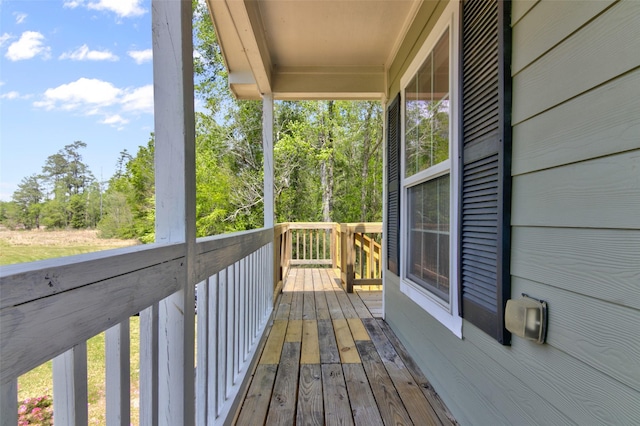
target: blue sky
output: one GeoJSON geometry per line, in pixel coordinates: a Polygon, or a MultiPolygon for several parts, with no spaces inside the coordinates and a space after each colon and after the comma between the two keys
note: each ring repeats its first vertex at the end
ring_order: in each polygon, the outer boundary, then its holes
{"type": "Polygon", "coordinates": [[[81,153],[96,178],[106,180],[112,176],[120,152],[125,149],[135,155],[138,146],[146,144],[153,129],[153,105],[150,0],[0,0],[0,200],[8,200],[22,178],[40,172],[47,157],[79,139],[89,145],[81,153]]]}

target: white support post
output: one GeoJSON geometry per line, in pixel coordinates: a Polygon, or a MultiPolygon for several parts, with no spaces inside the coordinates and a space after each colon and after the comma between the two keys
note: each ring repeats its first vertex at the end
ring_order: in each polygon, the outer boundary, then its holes
{"type": "Polygon", "coordinates": [[[0,426],[14,426],[18,423],[17,386],[17,379],[12,379],[4,383],[0,383],[0,426]]]}
{"type": "Polygon", "coordinates": [[[82,425],[88,423],[88,409],[87,404],[88,400],[87,377],[87,351],[86,342],[83,342],[53,359],[53,393],[55,420],[57,424],[82,425]]]}
{"type": "Polygon", "coordinates": [[[274,167],[273,160],[274,138],[274,106],[272,94],[263,94],[263,151],[264,173],[264,228],[273,228],[274,224],[274,167]]]}
{"type": "Polygon", "coordinates": [[[130,425],[130,338],[129,321],[127,318],[125,321],[107,330],[105,338],[106,368],[106,422],[107,426],[126,426],[130,425]]]}
{"type": "Polygon", "coordinates": [[[192,28],[192,0],[152,0],[154,75],[156,201],[156,242],[185,242],[184,273],[180,284],[182,289],[159,303],[158,367],[158,425],[195,425],[194,342],[195,315],[194,311],[195,289],[195,143],[192,28]]]}

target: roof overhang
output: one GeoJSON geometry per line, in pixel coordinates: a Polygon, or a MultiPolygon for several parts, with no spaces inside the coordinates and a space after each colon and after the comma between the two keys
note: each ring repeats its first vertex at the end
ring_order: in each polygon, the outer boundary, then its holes
{"type": "Polygon", "coordinates": [[[385,95],[387,72],[423,0],[207,0],[208,5],[229,74],[229,82],[232,93],[239,99],[258,99],[263,94],[272,94],[277,99],[380,99],[385,95]]]}

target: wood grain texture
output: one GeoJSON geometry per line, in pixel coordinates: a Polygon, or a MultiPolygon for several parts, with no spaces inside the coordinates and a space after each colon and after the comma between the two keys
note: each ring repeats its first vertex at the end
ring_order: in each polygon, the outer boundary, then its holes
{"type": "Polygon", "coordinates": [[[108,426],[126,426],[130,425],[130,341],[129,318],[123,322],[107,330],[105,334],[105,382],[106,404],[106,422],[108,426]]]}
{"type": "MultiPolygon", "coordinates": [[[[592,18],[596,16],[612,4],[616,0],[608,0],[581,2],[560,2],[543,0],[531,8],[523,19],[518,20],[512,31],[512,44],[519,47],[512,52],[512,62],[511,66],[512,74],[516,74],[525,66],[534,61],[581,27],[592,18]]],[[[515,1],[512,5],[512,19],[517,19],[525,5],[517,4],[515,1]]]]}
{"type": "Polygon", "coordinates": [[[512,226],[543,226],[568,227],[640,229],[640,201],[640,149],[625,153],[520,176],[513,177],[512,206],[512,226]]]}
{"type": "Polygon", "coordinates": [[[452,426],[457,424],[454,417],[449,411],[413,359],[408,353],[402,343],[393,332],[387,323],[382,320],[377,320],[378,325],[394,347],[405,366],[420,388],[442,424],[452,426]]]}
{"type": "Polygon", "coordinates": [[[640,293],[637,288],[640,281],[640,231],[623,230],[567,228],[524,227],[512,227],[512,247],[511,270],[512,275],[566,290],[630,308],[640,309],[640,293]]]}
{"type": "Polygon", "coordinates": [[[519,278],[515,276],[512,282],[514,294],[526,293],[549,302],[549,311],[547,339],[548,344],[561,350],[571,356],[579,359],[589,366],[606,374],[640,392],[640,372],[638,355],[640,351],[640,334],[637,329],[640,322],[640,311],[624,307],[519,278]]]}
{"type": "Polygon", "coordinates": [[[130,274],[134,277],[143,277],[145,268],[150,270],[163,263],[184,258],[184,243],[175,244],[158,244],[130,247],[47,260],[11,265],[3,265],[0,269],[0,308],[18,305],[103,281],[130,274]]]}
{"type": "Polygon", "coordinates": [[[320,426],[324,424],[323,386],[322,385],[322,371],[319,364],[300,365],[300,372],[298,397],[296,417],[296,425],[315,425],[320,426]]]}
{"type": "Polygon", "coordinates": [[[290,309],[291,309],[292,297],[294,295],[290,292],[283,292],[280,298],[277,309],[275,317],[276,320],[285,320],[289,319],[290,309]]]}
{"type": "MultiPolygon", "coordinates": [[[[640,18],[640,3],[633,1],[622,1],[613,6],[538,60],[513,77],[513,100],[512,123],[517,124],[539,113],[555,106],[594,87],[623,74],[640,65],[640,26],[636,24],[640,18]]],[[[562,2],[553,2],[556,6],[562,2]]]]}
{"type": "Polygon", "coordinates": [[[343,292],[336,292],[337,297],[343,313],[345,318],[357,318],[359,317],[357,313],[353,307],[347,293],[343,292]]]}
{"type": "Polygon", "coordinates": [[[341,319],[345,317],[340,304],[336,295],[337,292],[331,291],[325,293],[327,301],[329,312],[332,319],[341,319]]]}
{"type": "Polygon", "coordinates": [[[400,397],[404,403],[407,411],[414,423],[428,425],[436,425],[441,422],[420,388],[411,375],[398,355],[395,349],[375,320],[367,318],[364,322],[373,343],[400,397]]]}
{"type": "Polygon", "coordinates": [[[303,320],[303,325],[302,348],[300,359],[300,364],[320,364],[320,353],[318,335],[317,320],[303,320]]]}
{"type": "Polygon", "coordinates": [[[287,321],[278,320],[274,321],[261,358],[259,364],[279,364],[287,326],[287,321]]]}
{"type": "Polygon", "coordinates": [[[361,340],[370,340],[369,334],[365,328],[361,319],[357,318],[349,318],[347,320],[351,333],[353,337],[354,341],[361,340]]]}
{"type": "Polygon", "coordinates": [[[0,426],[13,426],[18,424],[18,412],[17,379],[13,379],[6,382],[0,383],[0,426]]]}
{"type": "Polygon", "coordinates": [[[337,345],[332,320],[318,320],[318,331],[320,350],[320,362],[323,364],[340,363],[340,356],[337,345]]]}
{"type": "Polygon", "coordinates": [[[365,371],[383,421],[386,425],[393,424],[399,424],[410,425],[412,422],[377,352],[372,341],[358,341],[356,344],[362,360],[362,364],[365,371]]]}
{"type": "Polygon", "coordinates": [[[302,342],[302,338],[303,320],[290,320],[288,323],[285,339],[286,342],[302,342]]]}
{"type": "Polygon", "coordinates": [[[316,316],[318,320],[323,320],[330,319],[331,317],[329,310],[325,293],[322,288],[314,292],[316,311],[316,316]]]}
{"type": "Polygon", "coordinates": [[[312,289],[311,291],[304,291],[303,296],[303,309],[302,318],[305,320],[316,320],[316,314],[315,297],[312,289]]]}
{"type": "MultiPolygon", "coordinates": [[[[86,342],[83,342],[53,359],[53,393],[55,396],[53,408],[56,416],[56,421],[60,424],[88,424],[88,408],[87,363],[87,347],[86,342]]],[[[7,413],[2,412],[0,417],[4,418],[7,413]]],[[[17,394],[15,399],[17,402],[17,394]]]]}
{"type": "Polygon", "coordinates": [[[129,274],[77,288],[13,307],[4,308],[0,312],[0,338],[2,342],[0,349],[0,357],[3,361],[0,381],[19,376],[87,339],[124,320],[160,299],[176,291],[181,286],[181,275],[184,271],[183,260],[174,260],[162,264],[129,274]],[[37,352],[32,349],[30,342],[48,342],[39,346],[37,352]]]}
{"type": "Polygon", "coordinates": [[[383,422],[365,372],[362,364],[345,364],[342,366],[348,391],[355,426],[382,426],[383,422]]]}
{"type": "Polygon", "coordinates": [[[244,401],[236,423],[239,425],[255,425],[264,424],[266,418],[276,375],[277,365],[259,365],[256,369],[254,376],[244,401]]]}
{"type": "Polygon", "coordinates": [[[359,294],[351,293],[347,295],[356,313],[359,318],[371,318],[372,316],[369,310],[363,301],[359,294]]]}
{"type": "Polygon", "coordinates": [[[333,325],[338,349],[342,363],[360,363],[361,361],[359,356],[346,319],[333,319],[333,325]]]}
{"type": "Polygon", "coordinates": [[[289,318],[291,320],[303,320],[303,294],[299,291],[295,291],[293,294],[291,308],[289,318]]]}
{"type": "Polygon", "coordinates": [[[640,68],[613,80],[552,109],[517,125],[513,129],[512,174],[518,175],[543,169],[640,148],[640,68]]]}
{"type": "Polygon", "coordinates": [[[334,425],[353,425],[353,418],[351,412],[347,390],[341,364],[326,364],[321,366],[322,372],[322,380],[323,384],[322,388],[325,407],[325,423],[327,426],[334,425]]]}
{"type": "Polygon", "coordinates": [[[300,353],[300,343],[292,342],[288,342],[284,344],[281,361],[279,365],[273,390],[273,394],[269,408],[265,425],[285,425],[294,424],[295,418],[298,378],[300,353]]]}

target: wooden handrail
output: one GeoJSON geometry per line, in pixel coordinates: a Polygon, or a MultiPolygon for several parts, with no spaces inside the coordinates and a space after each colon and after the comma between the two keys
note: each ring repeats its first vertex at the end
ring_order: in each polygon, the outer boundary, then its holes
{"type": "Polygon", "coordinates": [[[348,292],[353,292],[353,285],[381,285],[382,257],[382,223],[293,222],[277,224],[274,230],[274,260],[275,264],[274,285],[277,292],[282,281],[291,266],[298,265],[330,265],[335,269],[339,269],[342,282],[348,292]]]}

